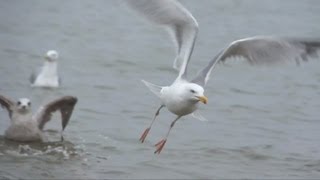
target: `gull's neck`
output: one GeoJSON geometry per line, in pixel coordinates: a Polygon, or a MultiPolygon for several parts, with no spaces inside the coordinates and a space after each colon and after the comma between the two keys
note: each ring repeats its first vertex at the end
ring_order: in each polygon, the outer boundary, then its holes
{"type": "Polygon", "coordinates": [[[43,68],[42,69],[42,73],[44,76],[48,76],[52,77],[53,76],[57,76],[57,62],[47,62],[47,60],[44,64],[43,68]]]}
{"type": "Polygon", "coordinates": [[[13,114],[12,119],[12,123],[16,124],[20,124],[19,123],[28,121],[32,120],[32,112],[30,108],[28,111],[23,112],[17,112],[20,110],[16,109],[15,111],[18,111],[14,113],[13,114]]]}

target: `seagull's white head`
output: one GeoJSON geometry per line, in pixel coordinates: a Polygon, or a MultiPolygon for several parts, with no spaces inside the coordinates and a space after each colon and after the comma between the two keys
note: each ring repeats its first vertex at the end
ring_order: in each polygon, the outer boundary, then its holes
{"type": "Polygon", "coordinates": [[[199,101],[207,105],[208,99],[205,95],[204,97],[204,89],[200,85],[193,83],[188,83],[184,85],[183,95],[191,101],[195,102],[199,102],[199,101]]]}
{"type": "Polygon", "coordinates": [[[29,112],[29,111],[31,108],[31,101],[27,98],[21,98],[17,101],[16,106],[19,112],[24,113],[29,112]]]}
{"type": "Polygon", "coordinates": [[[57,61],[57,60],[59,56],[58,52],[54,50],[50,50],[46,53],[45,57],[48,62],[53,62],[57,61]]]}

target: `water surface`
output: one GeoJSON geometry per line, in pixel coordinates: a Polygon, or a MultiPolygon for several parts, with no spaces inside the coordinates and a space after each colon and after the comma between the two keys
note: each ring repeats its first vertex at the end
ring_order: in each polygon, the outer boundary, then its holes
{"type": "MultiPolygon", "coordinates": [[[[205,92],[209,99],[209,105],[201,105],[201,113],[209,122],[201,122],[190,117],[185,117],[176,124],[161,155],[154,155],[154,144],[164,136],[174,116],[166,110],[162,111],[144,145],[138,142],[140,134],[149,124],[154,113],[160,102],[141,82],[141,78],[159,85],[170,85],[177,75],[171,67],[174,57],[173,45],[165,31],[151,25],[127,9],[120,1],[104,0],[83,1],[73,0],[41,1],[37,0],[21,1],[1,1],[0,12],[0,93],[13,98],[26,97],[32,99],[34,108],[62,95],[76,95],[79,100],[65,133],[66,143],[53,142],[42,144],[22,144],[9,142],[0,137],[0,178],[16,179],[21,178],[72,178],[76,179],[119,178],[184,178],[253,178],[304,179],[320,177],[320,121],[319,117],[320,99],[320,64],[318,59],[299,66],[291,65],[276,67],[251,67],[244,63],[232,63],[218,66],[213,73],[205,92]],[[55,49],[60,53],[59,72],[64,80],[60,89],[35,89],[30,87],[28,80],[30,74],[43,63],[43,54],[50,49],[55,49]]],[[[232,0],[219,1],[205,0],[198,1],[187,0],[181,1],[193,14],[198,21],[200,29],[189,69],[192,76],[202,67],[222,48],[232,41],[241,38],[257,35],[273,35],[291,37],[319,38],[320,26],[320,1],[314,0],[255,1],[251,0],[236,1],[232,0]]],[[[5,110],[0,110],[0,135],[10,124],[5,110]]],[[[60,123],[56,116],[46,128],[59,130],[60,123]]]]}

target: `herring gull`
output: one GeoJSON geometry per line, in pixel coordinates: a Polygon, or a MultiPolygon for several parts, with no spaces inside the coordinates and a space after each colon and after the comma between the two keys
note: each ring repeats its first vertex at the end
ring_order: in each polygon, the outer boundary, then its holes
{"type": "Polygon", "coordinates": [[[61,85],[61,80],[59,76],[58,77],[57,67],[58,69],[58,64],[57,59],[58,61],[59,56],[58,52],[54,50],[50,50],[46,53],[45,57],[45,61],[41,69],[37,74],[33,73],[30,77],[30,81],[33,87],[52,87],[54,88],[59,87],[60,83],[61,85]]]}
{"type": "Polygon", "coordinates": [[[188,10],[176,0],[126,0],[127,4],[149,20],[160,26],[165,27],[168,31],[176,45],[176,57],[174,61],[173,67],[179,71],[178,76],[170,86],[158,86],[143,80],[143,83],[155,94],[161,99],[161,103],[155,114],[149,127],[141,134],[140,141],[143,143],[161,109],[165,107],[171,112],[175,114],[176,118],[172,122],[165,137],[156,144],[156,151],[154,152],[159,154],[162,150],[166,142],[170,132],[177,120],[186,115],[191,114],[200,119],[204,118],[196,112],[199,102],[206,104],[208,100],[204,95],[204,88],[209,78],[211,71],[219,61],[223,62],[235,56],[243,56],[251,65],[260,64],[273,64],[280,62],[292,61],[298,63],[309,60],[310,56],[315,56],[320,47],[320,40],[312,40],[288,38],[282,38],[270,36],[256,36],[238,40],[233,42],[221,51],[191,80],[187,80],[187,71],[188,65],[194,46],[198,30],[198,24],[196,20],[188,10]]]}
{"type": "MultiPolygon", "coordinates": [[[[54,100],[39,108],[37,112],[33,115],[32,113],[30,100],[27,98],[21,98],[16,102],[15,102],[4,96],[0,95],[0,102],[1,106],[7,110],[11,121],[11,125],[6,129],[5,134],[5,138],[16,141],[26,142],[35,141],[43,141],[43,135],[42,131],[46,123],[51,120],[52,113],[58,110],[61,112],[62,126],[62,132],[66,127],[72,114],[74,107],[77,102],[77,98],[72,96],[64,96],[60,98],[54,100]]],[[[64,136],[61,136],[62,141],[64,136]]]]}

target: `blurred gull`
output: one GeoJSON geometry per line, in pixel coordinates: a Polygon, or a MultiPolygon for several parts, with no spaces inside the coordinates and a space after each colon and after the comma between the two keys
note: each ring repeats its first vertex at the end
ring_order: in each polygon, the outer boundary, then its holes
{"type": "Polygon", "coordinates": [[[61,81],[58,75],[57,71],[58,65],[57,61],[59,56],[57,51],[53,50],[49,50],[46,54],[45,56],[45,60],[44,64],[39,72],[36,74],[33,73],[30,78],[30,81],[33,87],[51,87],[56,88],[54,87],[59,87],[61,81]]]}
{"type": "Polygon", "coordinates": [[[143,143],[161,109],[165,107],[177,116],[171,124],[166,136],[156,144],[156,151],[153,153],[160,153],[164,146],[171,130],[177,120],[186,115],[190,114],[199,119],[204,119],[201,115],[196,112],[200,101],[205,104],[209,101],[204,95],[204,88],[209,78],[210,73],[219,60],[223,62],[231,57],[240,56],[248,60],[250,64],[274,64],[278,62],[292,61],[298,63],[305,61],[311,56],[315,56],[320,47],[320,41],[313,41],[285,38],[280,38],[269,36],[259,36],[238,40],[233,42],[220,52],[199,72],[197,76],[190,81],[187,78],[187,68],[193,49],[198,30],[198,23],[189,11],[178,2],[174,0],[127,0],[126,2],[134,9],[151,21],[166,28],[174,41],[176,45],[176,57],[174,61],[173,67],[179,71],[178,78],[169,86],[160,86],[144,81],[143,81],[146,86],[161,99],[161,105],[157,110],[149,127],[142,134],[140,140],[143,143]]]}
{"type": "MultiPolygon", "coordinates": [[[[11,121],[11,125],[7,129],[5,132],[5,138],[16,141],[28,142],[31,141],[43,141],[43,136],[42,131],[45,125],[52,117],[52,113],[58,110],[61,112],[62,126],[62,132],[68,123],[73,111],[75,105],[77,101],[77,98],[72,96],[64,96],[60,98],[54,100],[39,108],[36,114],[32,115],[31,104],[30,100],[26,98],[21,98],[16,102],[15,102],[4,96],[0,95],[0,103],[2,107],[6,108],[9,114],[9,117],[11,121]]],[[[61,136],[61,137],[63,141],[63,136],[61,136]]]]}

